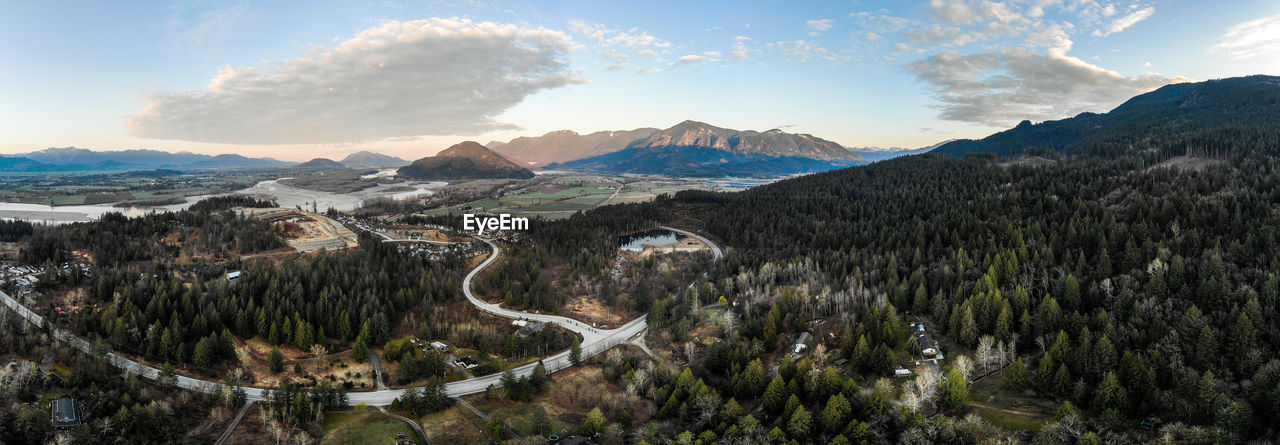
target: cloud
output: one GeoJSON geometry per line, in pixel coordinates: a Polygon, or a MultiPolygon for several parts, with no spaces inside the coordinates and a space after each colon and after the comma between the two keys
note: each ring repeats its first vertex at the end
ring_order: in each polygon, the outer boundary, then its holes
{"type": "Polygon", "coordinates": [[[303,52],[300,57],[255,67],[224,67],[203,90],[159,92],[139,112],[126,120],[129,134],[137,137],[237,144],[302,144],[358,142],[429,135],[465,135],[519,127],[493,118],[536,92],[578,82],[566,62],[573,41],[560,31],[454,18],[433,18],[406,22],[390,21],[365,30],[335,46],[316,46],[303,52]]]}
{"type": "Polygon", "coordinates": [[[983,15],[989,17],[1001,23],[1013,23],[1027,21],[1024,17],[1016,12],[1005,3],[999,2],[983,1],[980,7],[983,15]]]}
{"type": "Polygon", "coordinates": [[[1120,32],[1138,23],[1151,17],[1155,12],[1154,7],[1148,7],[1133,12],[1119,18],[1112,22],[1103,29],[1094,30],[1092,34],[1095,37],[1103,37],[1120,32]]]}
{"type": "Polygon", "coordinates": [[[816,36],[830,29],[834,26],[834,19],[819,19],[817,20],[807,20],[805,23],[805,28],[810,36],[816,36]]]}
{"type": "Polygon", "coordinates": [[[930,5],[939,16],[950,23],[958,25],[965,25],[973,23],[977,21],[979,17],[979,13],[964,0],[931,0],[930,5]]]}
{"type": "Polygon", "coordinates": [[[1149,91],[1179,79],[1171,79],[1154,73],[1128,77],[1052,50],[1045,54],[1023,48],[1007,48],[997,52],[966,54],[953,51],[946,51],[907,65],[908,70],[932,89],[940,103],[940,119],[979,123],[991,126],[1007,126],[1024,119],[1039,121],[1066,117],[1087,111],[1100,112],[1108,110],[1137,94],[1149,91]]]}
{"type": "Polygon", "coordinates": [[[803,40],[794,40],[792,41],[781,41],[769,44],[769,47],[776,48],[791,60],[803,62],[811,59],[815,57],[825,60],[836,62],[843,60],[837,55],[828,49],[815,45],[814,43],[803,40]]]}
{"type": "Polygon", "coordinates": [[[701,55],[686,55],[681,57],[675,62],[672,64],[678,64],[682,65],[687,64],[695,64],[715,60],[707,56],[701,55]]]}
{"type": "Polygon", "coordinates": [[[880,15],[864,12],[853,13],[849,16],[856,18],[861,18],[860,25],[865,28],[880,33],[891,33],[899,31],[906,27],[909,23],[909,19],[885,15],[880,15]]]}
{"type": "Polygon", "coordinates": [[[577,33],[596,41],[606,47],[614,47],[618,46],[630,48],[640,48],[651,47],[666,48],[672,45],[666,41],[635,28],[624,30],[615,29],[599,24],[594,24],[581,21],[570,21],[570,31],[577,33]]]}
{"type": "Polygon", "coordinates": [[[646,49],[637,51],[636,55],[648,57],[656,59],[660,57],[659,53],[651,49],[646,49]]]}
{"type": "Polygon", "coordinates": [[[1280,51],[1280,15],[1275,15],[1237,24],[1228,28],[1216,44],[1209,49],[1210,53],[1224,54],[1238,60],[1251,58],[1280,51]]]}
{"type": "Polygon", "coordinates": [[[754,55],[758,55],[760,51],[749,47],[748,44],[752,39],[746,36],[736,36],[734,44],[727,55],[726,59],[731,60],[743,60],[749,58],[754,55]]]}

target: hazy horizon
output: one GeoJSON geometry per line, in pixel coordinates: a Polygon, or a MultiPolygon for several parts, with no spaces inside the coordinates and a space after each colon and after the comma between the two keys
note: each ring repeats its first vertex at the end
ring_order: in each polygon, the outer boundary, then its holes
{"type": "Polygon", "coordinates": [[[923,147],[948,139],[981,137],[1026,119],[1040,121],[1108,110],[1130,97],[1176,81],[1280,73],[1280,3],[1254,0],[1198,10],[1186,2],[1078,0],[1006,1],[931,0],[905,4],[890,2],[763,4],[748,8],[666,2],[638,5],[600,5],[589,2],[491,4],[483,2],[388,2],[371,5],[319,2],[296,5],[214,1],[197,5],[150,3],[121,5],[34,3],[13,5],[0,22],[0,48],[10,69],[0,73],[0,119],[7,126],[0,153],[9,154],[72,146],[99,151],[138,149],[267,157],[296,162],[366,150],[413,160],[467,139],[485,143],[567,129],[581,133],[649,127],[666,128],[687,118],[732,129],[807,133],[851,147],[923,147]]]}

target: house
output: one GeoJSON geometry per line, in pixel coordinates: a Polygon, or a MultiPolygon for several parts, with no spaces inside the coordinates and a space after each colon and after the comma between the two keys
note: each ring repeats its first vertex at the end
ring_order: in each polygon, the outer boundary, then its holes
{"type": "Polygon", "coordinates": [[[522,338],[531,336],[545,329],[547,323],[537,322],[524,322],[521,328],[517,331],[517,335],[522,338]]]}
{"type": "Polygon", "coordinates": [[[242,272],[240,271],[234,271],[226,274],[226,279],[231,282],[233,283],[237,281],[241,276],[242,272]]]}
{"type": "Polygon", "coordinates": [[[913,374],[912,371],[900,366],[894,372],[895,377],[901,378],[910,376],[913,374]]]}
{"type": "Polygon", "coordinates": [[[45,374],[52,374],[54,370],[53,363],[54,365],[53,355],[49,354],[45,354],[42,358],[38,366],[39,371],[45,374]]]}
{"type": "Polygon", "coordinates": [[[455,365],[462,368],[467,369],[471,369],[479,366],[479,362],[471,357],[463,357],[455,360],[455,365]]]}
{"type": "Polygon", "coordinates": [[[808,348],[807,343],[811,339],[811,334],[808,332],[803,332],[797,340],[794,346],[793,350],[793,354],[797,356],[802,353],[808,348]]]}
{"type": "Polygon", "coordinates": [[[449,353],[451,349],[448,345],[438,341],[434,341],[430,343],[431,347],[440,352],[445,353],[449,353]]]}
{"type": "Polygon", "coordinates": [[[70,428],[80,425],[80,418],[78,413],[77,404],[74,399],[68,398],[61,398],[53,401],[51,407],[51,423],[54,428],[70,428]]]}

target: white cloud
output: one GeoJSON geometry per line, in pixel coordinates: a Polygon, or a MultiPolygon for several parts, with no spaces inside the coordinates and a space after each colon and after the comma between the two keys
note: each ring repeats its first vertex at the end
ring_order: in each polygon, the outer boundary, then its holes
{"type": "Polygon", "coordinates": [[[159,92],[140,111],[126,120],[129,133],[137,137],[238,144],[297,144],[359,142],[431,135],[473,134],[519,127],[493,118],[532,94],[578,81],[565,61],[573,41],[560,31],[454,18],[433,18],[406,22],[390,21],[365,30],[335,46],[317,46],[303,52],[300,57],[255,67],[224,67],[203,90],[159,92]]]}
{"type": "Polygon", "coordinates": [[[1120,32],[1138,23],[1151,17],[1155,12],[1154,7],[1148,7],[1133,12],[1119,18],[1107,25],[1104,29],[1100,29],[1093,31],[1092,35],[1096,37],[1102,37],[1120,32]]]}
{"type": "Polygon", "coordinates": [[[849,14],[853,18],[861,18],[860,25],[865,28],[880,33],[890,33],[900,31],[909,24],[909,20],[905,18],[863,12],[849,14]]]}
{"type": "Polygon", "coordinates": [[[1131,97],[1177,80],[1154,74],[1128,77],[1052,50],[1045,54],[1022,48],[1007,48],[997,52],[970,54],[946,51],[907,65],[909,71],[932,88],[940,102],[941,119],[980,123],[992,126],[1007,126],[1024,119],[1040,121],[1065,117],[1087,111],[1100,112],[1106,111],[1131,97]]]}
{"type": "Polygon", "coordinates": [[[964,0],[931,0],[930,5],[939,16],[950,23],[960,25],[966,25],[971,24],[977,21],[979,17],[978,12],[964,0]]]}
{"type": "Polygon", "coordinates": [[[794,40],[792,41],[781,41],[769,44],[770,47],[776,48],[791,60],[803,62],[811,59],[815,57],[825,60],[836,62],[842,60],[837,54],[825,48],[815,45],[814,43],[803,40],[794,40]]]}
{"type": "Polygon", "coordinates": [[[626,30],[614,29],[600,24],[596,24],[579,21],[570,21],[570,31],[577,33],[596,41],[606,47],[614,47],[618,46],[630,48],[640,48],[651,47],[666,48],[671,46],[670,42],[663,40],[637,28],[626,30]]]}
{"type": "Polygon", "coordinates": [[[1027,16],[1034,18],[1041,18],[1044,14],[1044,10],[1049,7],[1057,4],[1061,2],[1061,0],[1036,0],[1027,11],[1027,16]]]}
{"type": "Polygon", "coordinates": [[[807,20],[805,23],[805,28],[810,36],[816,36],[821,33],[830,29],[834,26],[834,19],[817,19],[815,20],[807,20]]]}
{"type": "Polygon", "coordinates": [[[636,55],[648,57],[656,59],[660,57],[659,53],[651,49],[646,49],[637,51],[636,55]]]}
{"type": "Polygon", "coordinates": [[[748,44],[752,39],[746,36],[736,36],[734,45],[731,48],[727,57],[728,60],[744,60],[754,55],[758,55],[760,51],[749,47],[748,44]]]}
{"type": "Polygon", "coordinates": [[[1224,54],[1238,60],[1250,58],[1280,51],[1280,15],[1275,15],[1237,24],[1227,29],[1218,42],[1209,49],[1210,53],[1224,54]]]}
{"type": "Polygon", "coordinates": [[[983,15],[991,18],[1001,23],[1010,23],[1025,22],[1026,20],[1022,15],[1014,11],[1008,4],[1001,2],[983,1],[981,8],[983,15]]]}
{"type": "Polygon", "coordinates": [[[681,57],[675,62],[672,64],[678,64],[682,65],[687,64],[695,64],[715,60],[707,56],[701,55],[686,55],[681,57]]]}

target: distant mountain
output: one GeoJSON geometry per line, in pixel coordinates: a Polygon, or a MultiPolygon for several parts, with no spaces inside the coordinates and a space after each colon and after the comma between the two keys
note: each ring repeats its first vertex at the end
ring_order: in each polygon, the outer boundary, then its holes
{"type": "Polygon", "coordinates": [[[29,153],[13,155],[0,155],[0,165],[11,166],[7,168],[0,168],[0,171],[18,171],[16,165],[23,164],[28,171],[63,171],[130,170],[230,168],[260,168],[283,167],[293,164],[268,158],[249,158],[241,155],[227,154],[214,156],[185,152],[174,153],[154,150],[97,151],[73,147],[51,148],[29,153]],[[24,159],[39,163],[43,166],[32,165],[10,159],[24,159]]]}
{"type": "Polygon", "coordinates": [[[269,158],[251,158],[236,154],[221,154],[209,158],[189,165],[186,167],[195,168],[206,168],[210,169],[227,168],[265,168],[282,167],[291,165],[293,164],[269,158]]]}
{"type": "Polygon", "coordinates": [[[0,172],[37,172],[58,171],[59,167],[39,162],[26,157],[0,157],[0,172]]]}
{"type": "Polygon", "coordinates": [[[1276,140],[1280,140],[1280,77],[1259,75],[1191,83],[1171,84],[1133,98],[1105,114],[1083,113],[1071,118],[1034,124],[1025,120],[1014,128],[977,140],[956,140],[933,151],[957,157],[972,152],[991,152],[1003,157],[1014,157],[1029,149],[1081,155],[1110,157],[1139,153],[1161,160],[1184,154],[1226,154],[1244,152],[1277,154],[1276,140]]]}
{"type": "Polygon", "coordinates": [[[737,154],[761,155],[779,157],[798,157],[823,160],[864,161],[860,157],[837,143],[805,134],[794,134],[775,129],[764,132],[731,130],[691,120],[687,120],[668,129],[657,132],[644,139],[631,144],[626,148],[649,148],[692,147],[710,148],[737,154]]]}
{"type": "Polygon", "coordinates": [[[885,149],[880,149],[872,147],[862,148],[850,148],[849,150],[866,160],[872,162],[876,162],[891,159],[898,157],[920,154],[929,152],[954,140],[948,140],[936,144],[914,149],[893,148],[885,149]]]}
{"type": "Polygon", "coordinates": [[[398,166],[408,164],[409,162],[400,158],[368,151],[358,151],[348,155],[339,162],[347,166],[398,166]]]}
{"type": "Polygon", "coordinates": [[[765,132],[731,130],[693,121],[685,121],[671,128],[655,132],[647,137],[630,144],[623,150],[582,159],[552,164],[546,167],[614,173],[630,173],[712,177],[727,176],[771,177],[822,171],[866,163],[864,159],[840,145],[811,135],[786,133],[776,129],[765,132]]]}
{"type": "Polygon", "coordinates": [[[537,137],[518,137],[506,143],[494,141],[485,146],[490,149],[522,165],[537,166],[580,159],[615,152],[626,148],[629,144],[648,137],[659,130],[652,127],[624,131],[600,131],[584,135],[568,130],[553,131],[537,137]]]}
{"type": "Polygon", "coordinates": [[[315,158],[308,161],[295,165],[295,168],[313,169],[328,168],[345,168],[344,164],[325,158],[315,158]]]}
{"type": "Polygon", "coordinates": [[[420,179],[443,180],[518,178],[527,179],[535,176],[532,172],[473,141],[466,141],[455,145],[433,156],[416,160],[409,165],[398,169],[397,173],[402,176],[420,179]]]}
{"type": "Polygon", "coordinates": [[[211,156],[186,152],[173,153],[155,150],[96,151],[74,147],[51,148],[29,153],[16,155],[47,164],[63,166],[77,166],[73,169],[145,169],[183,166],[208,159],[211,156]]]}

